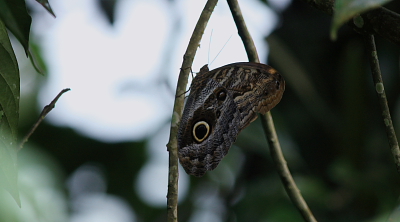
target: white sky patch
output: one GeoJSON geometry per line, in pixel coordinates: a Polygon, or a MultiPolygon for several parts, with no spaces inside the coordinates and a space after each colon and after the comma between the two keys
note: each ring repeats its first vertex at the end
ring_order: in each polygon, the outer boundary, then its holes
{"type": "MultiPolygon", "coordinates": [[[[169,132],[168,130],[169,126],[164,126],[162,130],[154,136],[148,145],[148,150],[149,159],[140,171],[134,183],[135,190],[139,197],[147,204],[156,207],[165,207],[167,203],[166,195],[167,197],[168,179],[168,153],[165,146],[169,137],[169,132]]],[[[180,175],[179,173],[178,195],[179,201],[184,200],[187,194],[189,186],[189,176],[185,173],[183,168],[179,167],[180,175]]]]}
{"type": "Polygon", "coordinates": [[[269,5],[273,8],[277,10],[282,11],[287,8],[292,1],[293,0],[268,0],[269,5]]]}
{"type": "Polygon", "coordinates": [[[79,167],[69,178],[67,183],[67,187],[69,191],[71,200],[70,202],[71,206],[70,207],[71,211],[70,222],[87,222],[91,221],[102,222],[107,222],[111,221],[116,222],[137,222],[135,213],[126,201],[120,197],[104,193],[107,189],[107,182],[104,176],[104,174],[99,167],[90,164],[86,164],[79,167]]]}

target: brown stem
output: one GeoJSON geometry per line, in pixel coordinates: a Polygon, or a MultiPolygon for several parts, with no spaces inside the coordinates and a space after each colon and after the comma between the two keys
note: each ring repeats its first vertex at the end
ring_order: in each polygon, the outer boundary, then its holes
{"type": "MultiPolygon", "coordinates": [[[[290,172],[286,162],[284,158],[276,132],[273,121],[270,111],[264,115],[260,115],[263,128],[269,144],[270,150],[271,155],[278,170],[278,172],[285,188],[294,205],[296,206],[305,220],[305,221],[316,222],[316,220],[313,215],[307,204],[301,194],[290,172]]],[[[249,61],[254,62],[259,62],[259,58],[254,43],[244,20],[239,6],[237,0],[227,0],[229,6],[233,16],[235,22],[238,29],[238,32],[242,40],[248,55],[249,61]]]]}
{"type": "Polygon", "coordinates": [[[51,110],[55,108],[55,105],[58,100],[65,92],[70,91],[70,88],[65,88],[67,89],[63,89],[52,101],[52,102],[44,107],[37,121],[32,127],[25,137],[22,140],[19,147],[18,151],[23,148],[23,145],[27,142],[29,138],[37,128],[46,116],[51,110]]]}
{"type": "Polygon", "coordinates": [[[264,115],[260,115],[265,134],[269,144],[271,157],[273,159],[286,192],[290,198],[292,202],[299,211],[305,221],[312,222],[316,222],[316,220],[304,199],[293,178],[291,174],[286,161],[283,155],[279,141],[275,129],[273,120],[270,112],[264,115]]]}
{"type": "Polygon", "coordinates": [[[397,139],[389,109],[385,91],[381,73],[379,63],[378,57],[375,44],[374,37],[373,35],[365,35],[365,44],[367,51],[368,57],[370,61],[372,76],[379,102],[383,120],[384,123],[389,144],[396,166],[398,172],[400,173],[400,151],[397,139]]]}
{"type": "Polygon", "coordinates": [[[181,119],[184,102],[184,94],[188,80],[188,76],[198,47],[207,24],[214,9],[218,1],[219,0],[208,0],[201,14],[191,37],[186,51],[184,55],[177,85],[176,94],[174,95],[180,95],[175,98],[174,106],[171,123],[170,137],[167,145],[167,149],[169,152],[169,169],[168,182],[167,205],[167,222],[174,222],[178,221],[178,217],[177,213],[178,207],[178,177],[179,179],[178,165],[177,133],[180,120],[181,119]]]}

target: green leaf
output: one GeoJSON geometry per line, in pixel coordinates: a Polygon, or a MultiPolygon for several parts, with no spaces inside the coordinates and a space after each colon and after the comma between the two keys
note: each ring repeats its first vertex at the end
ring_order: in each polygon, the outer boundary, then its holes
{"type": "Polygon", "coordinates": [[[3,22],[0,19],[0,112],[3,114],[0,122],[0,186],[3,186],[13,197],[20,207],[20,203],[18,185],[17,148],[17,132],[19,116],[20,81],[18,65],[14,52],[12,48],[6,28],[3,22]]]}
{"type": "Polygon", "coordinates": [[[28,55],[29,45],[29,37],[31,22],[31,18],[27,11],[26,6],[24,0],[0,0],[0,18],[6,26],[20,42],[24,48],[27,55],[28,55]]]}
{"type": "Polygon", "coordinates": [[[35,0],[42,5],[47,11],[55,17],[56,17],[48,1],[49,0],[35,0]]]}
{"type": "Polygon", "coordinates": [[[29,51],[28,50],[29,56],[31,63],[36,71],[37,72],[42,75],[46,75],[45,74],[43,70],[43,62],[41,61],[37,61],[36,57],[33,54],[31,49],[29,51]]]}
{"type": "Polygon", "coordinates": [[[335,3],[335,7],[332,25],[331,27],[331,31],[330,35],[332,40],[336,40],[337,35],[337,31],[342,25],[355,16],[367,11],[378,7],[390,1],[391,0],[336,0],[335,3]]]}

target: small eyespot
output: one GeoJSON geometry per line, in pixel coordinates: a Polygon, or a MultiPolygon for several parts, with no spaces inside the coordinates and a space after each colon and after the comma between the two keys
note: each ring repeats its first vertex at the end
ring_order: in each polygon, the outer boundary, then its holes
{"type": "Polygon", "coordinates": [[[217,99],[221,101],[225,100],[226,98],[226,92],[227,91],[223,90],[217,93],[217,99]]]}
{"type": "Polygon", "coordinates": [[[278,81],[276,81],[276,89],[280,89],[280,82],[278,81]]]}
{"type": "Polygon", "coordinates": [[[204,121],[198,121],[193,127],[193,136],[197,143],[198,141],[199,143],[203,141],[209,136],[210,132],[210,127],[208,123],[204,121]]]}

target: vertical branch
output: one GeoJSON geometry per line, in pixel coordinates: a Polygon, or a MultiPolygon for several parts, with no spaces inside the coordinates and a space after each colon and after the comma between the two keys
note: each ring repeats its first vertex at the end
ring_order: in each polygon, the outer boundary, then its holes
{"type": "Polygon", "coordinates": [[[180,120],[181,119],[184,102],[184,97],[190,69],[199,44],[209,19],[218,0],[208,0],[201,14],[191,37],[186,51],[183,57],[183,62],[181,68],[177,85],[175,103],[174,101],[174,106],[171,123],[170,137],[167,146],[169,153],[169,169],[168,182],[167,205],[167,222],[174,222],[178,221],[177,211],[178,199],[178,176],[179,178],[178,166],[177,133],[180,120]]]}
{"type": "MultiPolygon", "coordinates": [[[[283,184],[288,195],[303,217],[305,221],[316,222],[316,220],[313,215],[307,204],[301,194],[293,178],[292,177],[286,162],[284,158],[275,128],[271,113],[269,112],[264,115],[260,115],[265,134],[267,138],[269,145],[270,149],[270,153],[274,161],[283,184]]],[[[246,25],[239,6],[237,0],[227,0],[235,22],[240,36],[244,44],[250,62],[259,62],[259,58],[254,43],[246,25]]]]}
{"type": "Polygon", "coordinates": [[[390,113],[387,100],[383,82],[380,69],[378,57],[374,40],[374,36],[369,34],[365,36],[365,44],[367,51],[368,57],[370,61],[372,76],[382,113],[382,117],[385,125],[386,133],[388,138],[389,144],[394,160],[397,170],[400,174],[400,151],[396,135],[390,113]]]}

